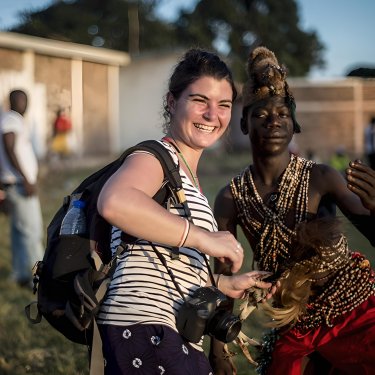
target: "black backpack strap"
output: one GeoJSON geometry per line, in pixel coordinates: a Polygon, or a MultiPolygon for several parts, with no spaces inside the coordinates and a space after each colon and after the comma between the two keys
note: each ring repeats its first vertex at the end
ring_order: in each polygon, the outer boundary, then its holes
{"type": "MultiPolygon", "coordinates": [[[[182,186],[182,182],[181,177],[179,171],[179,165],[176,165],[172,157],[167,149],[159,142],[155,140],[147,140],[140,143],[124,152],[120,158],[124,160],[128,155],[138,150],[142,150],[147,151],[151,153],[158,159],[162,166],[165,176],[168,181],[169,186],[176,197],[181,205],[182,204],[186,214],[186,217],[191,221],[191,213],[187,203],[186,197],[182,186]]],[[[157,203],[163,203],[162,201],[157,203]]]]}
{"type": "MultiPolygon", "coordinates": [[[[123,154],[125,158],[131,153],[137,150],[142,150],[149,151],[158,158],[163,168],[164,174],[167,179],[170,186],[177,197],[180,204],[182,204],[187,218],[190,222],[192,219],[191,214],[182,185],[181,177],[179,171],[179,166],[175,164],[175,163],[167,149],[159,142],[154,140],[147,140],[149,141],[144,141],[128,150],[123,154]]],[[[212,285],[216,285],[210,265],[207,258],[204,253],[203,256],[207,266],[212,285]]],[[[172,247],[172,259],[179,259],[179,247],[172,247]]],[[[159,256],[158,252],[155,253],[159,256]]]]}
{"type": "Polygon", "coordinates": [[[123,153],[119,159],[124,160],[127,156],[136,151],[146,151],[152,153],[159,161],[163,169],[166,178],[170,186],[175,193],[180,203],[186,202],[186,198],[182,186],[182,181],[179,172],[179,167],[180,166],[176,165],[169,152],[161,143],[155,140],[146,140],[130,148],[123,153]]]}
{"type": "MultiPolygon", "coordinates": [[[[155,140],[146,140],[126,150],[119,158],[123,162],[127,156],[136,151],[144,151],[149,152],[155,156],[159,161],[162,167],[167,184],[170,190],[179,203],[183,206],[187,219],[191,221],[191,214],[182,185],[181,177],[179,171],[179,165],[175,163],[168,150],[159,142],[155,140]]],[[[179,259],[179,247],[172,247],[171,252],[171,259],[179,259]]],[[[165,195],[157,195],[153,198],[160,204],[165,203],[165,195]]]]}

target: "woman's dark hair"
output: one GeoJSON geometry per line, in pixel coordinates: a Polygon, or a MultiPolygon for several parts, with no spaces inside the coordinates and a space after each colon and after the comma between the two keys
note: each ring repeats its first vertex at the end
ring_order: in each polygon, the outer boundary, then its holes
{"type": "MultiPolygon", "coordinates": [[[[214,53],[197,48],[192,48],[186,52],[175,68],[169,80],[168,91],[173,95],[175,99],[178,99],[183,91],[191,84],[203,76],[212,77],[216,79],[226,79],[231,86],[233,94],[232,97],[233,102],[237,96],[237,91],[234,84],[231,72],[224,61],[223,61],[214,53]]],[[[165,131],[169,124],[170,118],[170,114],[166,97],[164,98],[164,111],[163,116],[165,120],[164,129],[165,131]]]]}

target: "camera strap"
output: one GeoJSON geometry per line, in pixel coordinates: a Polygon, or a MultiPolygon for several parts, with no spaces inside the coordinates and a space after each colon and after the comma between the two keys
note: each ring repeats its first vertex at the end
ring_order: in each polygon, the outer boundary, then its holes
{"type": "MultiPolygon", "coordinates": [[[[162,263],[167,269],[168,273],[171,277],[172,280],[180,294],[182,295],[182,293],[177,285],[178,285],[175,279],[173,274],[169,269],[163,255],[158,251],[154,245],[150,243],[154,251],[155,251],[162,263]]],[[[192,224],[194,224],[192,218],[191,212],[188,203],[186,199],[184,199],[181,203],[183,207],[187,220],[192,224]]],[[[206,254],[202,253],[202,255],[206,264],[211,283],[213,286],[217,287],[209,262],[207,258],[206,254]]],[[[179,254],[178,247],[176,252],[175,247],[172,248],[172,253],[176,253],[179,254]]],[[[178,259],[178,255],[177,257],[175,256],[176,257],[172,257],[172,259],[178,259]]],[[[173,144],[176,148],[178,150],[176,146],[173,144]]],[[[183,296],[184,300],[186,299],[183,296]]]]}
{"type": "MultiPolygon", "coordinates": [[[[216,282],[213,276],[213,272],[212,271],[208,260],[206,254],[202,253],[202,255],[206,264],[211,283],[213,286],[217,287],[216,282]]],[[[186,201],[186,206],[185,204],[184,209],[191,224],[194,224],[192,220],[192,217],[190,209],[186,201]]]]}
{"type": "MultiPolygon", "coordinates": [[[[171,279],[177,290],[186,303],[186,299],[179,285],[176,280],[174,275],[170,268],[168,266],[165,258],[156,247],[153,243],[149,242],[152,248],[167,271],[171,279]]],[[[214,279],[212,271],[206,256],[205,254],[202,254],[203,257],[207,266],[208,272],[211,280],[212,286],[217,287],[216,283],[214,279]]]]}
{"type": "MultiPolygon", "coordinates": [[[[149,242],[150,245],[167,271],[171,279],[177,290],[186,303],[186,299],[179,285],[176,280],[174,275],[170,268],[168,266],[165,258],[156,247],[153,243],[149,242]]],[[[202,253],[202,255],[206,264],[211,283],[213,286],[217,287],[209,262],[207,258],[206,254],[202,253]]],[[[187,202],[186,200],[183,205],[184,210],[187,218],[189,222],[193,224],[191,212],[187,202]]],[[[174,259],[176,258],[171,258],[174,259]]]]}
{"type": "Polygon", "coordinates": [[[154,251],[157,255],[159,259],[163,265],[166,269],[172,281],[176,288],[176,289],[182,297],[185,303],[186,301],[186,299],[179,285],[176,280],[174,275],[170,268],[168,266],[165,258],[156,247],[153,243],[150,242],[150,244],[154,251]]]}
{"type": "MultiPolygon", "coordinates": [[[[168,266],[165,258],[156,247],[153,243],[149,242],[150,245],[167,271],[171,279],[177,290],[186,303],[186,299],[180,287],[175,278],[174,274],[168,266]]],[[[186,198],[179,200],[183,207],[187,220],[192,224],[194,224],[192,218],[191,212],[186,198]]],[[[202,255],[206,264],[211,283],[213,286],[217,287],[209,262],[207,258],[206,254],[202,253],[202,255]]],[[[179,259],[179,247],[172,247],[172,259],[179,259]]],[[[173,146],[178,150],[177,146],[173,142],[173,146]]]]}

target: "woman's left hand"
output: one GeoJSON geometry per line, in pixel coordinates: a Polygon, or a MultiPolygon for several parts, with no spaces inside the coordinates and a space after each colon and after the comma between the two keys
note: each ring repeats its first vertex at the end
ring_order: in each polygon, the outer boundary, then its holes
{"type": "Polygon", "coordinates": [[[362,163],[359,159],[349,163],[349,168],[346,169],[346,176],[348,183],[348,188],[359,197],[364,207],[370,211],[375,216],[375,172],[372,168],[362,163]]]}
{"type": "Polygon", "coordinates": [[[269,282],[261,281],[266,277],[271,275],[271,272],[261,271],[252,271],[246,273],[237,275],[229,276],[221,275],[220,279],[219,288],[223,293],[232,298],[241,298],[245,295],[247,290],[254,287],[262,289],[267,289],[268,293],[266,294],[265,299],[270,299],[276,290],[278,284],[274,285],[269,282]]]}

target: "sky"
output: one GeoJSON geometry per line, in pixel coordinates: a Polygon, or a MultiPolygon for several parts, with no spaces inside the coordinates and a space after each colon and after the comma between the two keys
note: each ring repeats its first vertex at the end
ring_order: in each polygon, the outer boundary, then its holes
{"type": "MultiPolygon", "coordinates": [[[[375,33],[374,21],[375,9],[375,0],[296,0],[299,7],[300,23],[303,30],[308,31],[315,30],[325,47],[324,57],[326,61],[326,68],[319,70],[313,70],[309,76],[318,79],[343,77],[351,70],[358,67],[375,67],[375,45],[374,41],[375,33]]],[[[26,10],[37,10],[50,4],[53,0],[1,0],[2,9],[0,15],[0,31],[16,24],[19,19],[19,12],[26,10]]],[[[192,9],[197,0],[163,0],[158,13],[167,20],[172,20],[176,13],[176,9],[181,8],[188,10],[192,9]]],[[[219,5],[221,1],[213,0],[219,5]]]]}

